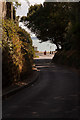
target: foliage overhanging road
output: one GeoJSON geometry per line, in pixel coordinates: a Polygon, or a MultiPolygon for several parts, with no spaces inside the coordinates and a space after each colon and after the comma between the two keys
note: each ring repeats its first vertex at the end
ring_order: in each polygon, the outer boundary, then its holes
{"type": "Polygon", "coordinates": [[[40,72],[39,78],[37,82],[28,88],[26,88],[14,95],[7,99],[8,100],[3,101],[3,118],[61,118],[71,118],[69,117],[75,118],[79,117],[79,88],[79,78],[77,74],[71,71],[64,68],[51,63],[51,59],[35,59],[35,62],[37,67],[40,72]]]}

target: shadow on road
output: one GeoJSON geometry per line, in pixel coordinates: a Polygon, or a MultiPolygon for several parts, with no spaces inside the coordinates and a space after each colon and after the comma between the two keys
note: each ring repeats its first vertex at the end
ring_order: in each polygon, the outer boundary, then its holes
{"type": "Polygon", "coordinates": [[[27,89],[28,88],[26,88],[10,98],[3,103],[3,117],[6,118],[50,118],[48,119],[53,118],[51,119],[58,118],[74,118],[72,119],[80,118],[79,109],[80,109],[79,104],[79,84],[78,84],[80,79],[78,78],[77,74],[68,69],[64,69],[64,67],[59,66],[53,63],[51,63],[51,59],[47,59],[43,58],[45,59],[35,59],[34,61],[39,72],[40,73],[37,82],[27,89]]]}

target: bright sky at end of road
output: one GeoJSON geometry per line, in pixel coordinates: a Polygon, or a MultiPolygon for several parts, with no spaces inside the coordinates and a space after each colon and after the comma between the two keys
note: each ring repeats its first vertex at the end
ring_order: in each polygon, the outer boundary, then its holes
{"type": "Polygon", "coordinates": [[[51,41],[48,41],[40,43],[40,39],[39,41],[38,38],[34,35],[36,34],[34,34],[26,27],[21,23],[20,22],[20,26],[25,29],[29,34],[30,32],[31,39],[32,37],[32,42],[34,47],[37,47],[37,50],[43,52],[46,50],[48,53],[51,49],[51,51],[55,51],[56,47],[56,45],[51,43],[49,42],[51,41]]]}
{"type": "Polygon", "coordinates": [[[33,46],[37,47],[37,50],[41,52],[44,52],[46,49],[47,52],[51,51],[55,51],[56,47],[56,45],[50,43],[50,41],[40,43],[40,39],[39,41],[36,37],[31,39],[33,40],[33,46]]]}
{"type": "MultiPolygon", "coordinates": [[[[46,42],[40,43],[40,39],[39,41],[38,38],[34,35],[36,34],[31,33],[31,31],[21,23],[19,25],[23,28],[28,32],[30,33],[32,39],[33,45],[33,46],[37,47],[37,50],[40,51],[46,51],[44,50],[48,51],[52,50],[50,51],[55,51],[56,47],[56,45],[52,44],[48,41],[46,42]]],[[[19,0],[19,1],[21,4],[21,6],[17,8],[16,12],[16,16],[21,16],[19,17],[26,16],[27,16],[28,9],[29,7],[27,1],[28,0],[19,0]]],[[[42,5],[45,0],[29,0],[30,4],[30,5],[39,4],[41,3],[42,5]]]]}

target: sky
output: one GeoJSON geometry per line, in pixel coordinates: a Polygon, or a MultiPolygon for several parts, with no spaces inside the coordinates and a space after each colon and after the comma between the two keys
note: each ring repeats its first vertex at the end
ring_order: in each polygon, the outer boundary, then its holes
{"type": "MultiPolygon", "coordinates": [[[[28,7],[29,9],[27,2],[27,0],[19,0],[20,4],[21,2],[21,7],[18,8],[16,13],[17,17],[18,15],[21,16],[26,16],[28,11],[28,7]]],[[[41,3],[42,5],[45,0],[29,0],[30,4],[30,5],[39,4],[41,3]]]]}
{"type": "MultiPolygon", "coordinates": [[[[46,42],[40,43],[40,39],[39,41],[38,39],[35,35],[34,33],[33,33],[26,27],[21,23],[18,24],[23,28],[28,32],[29,32],[32,39],[33,46],[38,48],[36,49],[39,51],[43,51],[44,53],[45,49],[47,51],[55,51],[56,47],[57,46],[53,44],[48,41],[46,42]]],[[[19,0],[21,4],[21,6],[17,8],[16,13],[16,15],[22,17],[23,16],[27,16],[28,9],[29,7],[27,3],[27,0],[19,0]]],[[[29,0],[30,4],[30,5],[39,4],[41,3],[42,5],[45,0],[29,0]]]]}

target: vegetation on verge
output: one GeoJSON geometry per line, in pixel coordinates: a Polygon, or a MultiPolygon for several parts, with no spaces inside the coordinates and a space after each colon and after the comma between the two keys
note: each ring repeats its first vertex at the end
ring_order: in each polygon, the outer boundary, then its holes
{"type": "Polygon", "coordinates": [[[11,20],[5,19],[7,20],[3,20],[3,29],[2,46],[2,72],[3,76],[2,81],[3,87],[9,86],[11,84],[15,82],[13,81],[17,81],[25,77],[32,72],[32,66],[33,62],[34,50],[32,46],[32,41],[30,36],[24,29],[20,28],[16,22],[11,20]]]}
{"type": "Polygon", "coordinates": [[[78,68],[79,70],[80,68],[80,11],[79,13],[80,9],[80,2],[78,3],[70,3],[69,7],[70,5],[69,17],[69,21],[67,27],[65,28],[66,30],[66,32],[64,36],[65,40],[64,42],[64,46],[63,50],[59,51],[58,51],[53,60],[56,62],[67,65],[78,68]]]}

